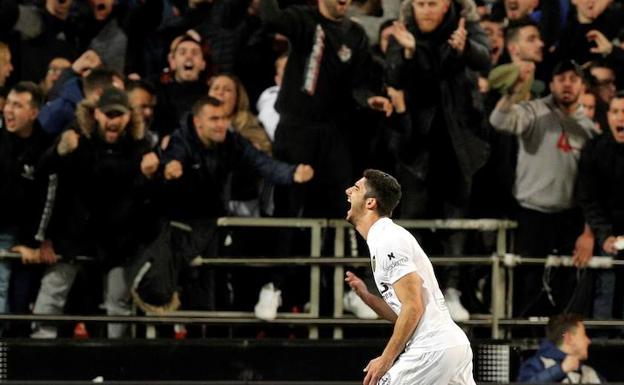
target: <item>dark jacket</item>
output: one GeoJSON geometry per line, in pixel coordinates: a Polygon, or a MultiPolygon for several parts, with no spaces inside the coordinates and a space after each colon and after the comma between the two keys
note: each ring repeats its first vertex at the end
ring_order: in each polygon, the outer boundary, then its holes
{"type": "Polygon", "coordinates": [[[561,368],[561,364],[567,355],[562,351],[549,340],[544,340],[540,345],[538,350],[535,355],[523,362],[520,368],[517,381],[529,383],[551,383],[562,382],[566,379],[572,383],[595,383],[603,381],[602,377],[592,368],[587,365],[581,364],[579,370],[565,374],[561,368]]]}
{"type": "Polygon", "coordinates": [[[157,132],[161,138],[170,134],[183,124],[186,114],[190,112],[193,105],[198,99],[208,93],[208,88],[205,81],[200,80],[193,82],[187,82],[179,83],[173,79],[169,79],[163,83],[157,83],[157,104],[154,113],[154,117],[153,130],[157,132]]]}
{"type": "Polygon", "coordinates": [[[369,89],[369,79],[371,67],[371,58],[367,37],[362,27],[348,18],[338,22],[330,20],[322,16],[316,7],[293,6],[281,11],[278,7],[276,0],[262,0],[260,11],[261,18],[269,31],[279,33],[288,37],[290,44],[289,58],[284,73],[284,77],[276,105],[276,109],[282,116],[282,120],[308,123],[315,122],[335,122],[336,118],[349,113],[356,101],[359,106],[366,106],[366,99],[373,94],[369,89]]]}
{"type": "Polygon", "coordinates": [[[79,255],[95,255],[111,266],[122,263],[134,256],[148,224],[143,221],[147,216],[145,209],[146,202],[149,198],[150,182],[140,171],[142,156],[149,151],[149,144],[145,138],[142,120],[134,115],[124,134],[115,144],[107,144],[97,132],[97,124],[93,116],[93,105],[83,101],[78,107],[76,125],[72,128],[80,133],[78,149],[64,156],[60,156],[57,151],[58,140],[46,153],[43,163],[46,172],[58,174],[58,187],[53,215],[48,232],[57,253],[67,257],[79,255]]]}
{"type": "Polygon", "coordinates": [[[11,32],[16,32],[18,35],[11,47],[15,66],[14,79],[27,80],[38,82],[46,76],[49,62],[56,57],[63,57],[72,60],[77,56],[77,32],[70,19],[62,20],[52,15],[42,6],[23,4],[14,0],[2,0],[0,4],[0,40],[4,41],[11,32]]]}
{"type": "Polygon", "coordinates": [[[156,30],[162,18],[163,2],[159,0],[147,0],[136,2],[117,2],[109,16],[104,20],[96,20],[90,7],[73,19],[79,34],[79,48],[81,52],[92,48],[100,57],[105,67],[126,74],[126,58],[130,58],[129,69],[143,73],[143,65],[141,56],[145,54],[145,42],[149,34],[156,30]]]}
{"type": "Polygon", "coordinates": [[[60,133],[70,125],[74,121],[76,114],[76,107],[85,97],[82,87],[82,80],[78,77],[73,77],[63,85],[59,97],[48,103],[42,108],[38,116],[38,120],[45,132],[55,135],[60,133]]]}
{"type": "Polygon", "coordinates": [[[246,139],[236,132],[228,132],[224,143],[208,148],[200,141],[190,115],[185,126],[173,133],[170,143],[163,155],[161,163],[163,166],[172,160],[179,160],[183,166],[183,174],[180,179],[166,182],[164,188],[166,210],[170,219],[184,221],[219,217],[227,214],[227,203],[230,199],[232,173],[243,167],[255,169],[259,175],[273,183],[282,185],[293,183],[294,166],[275,160],[258,150],[246,139]]]}
{"type": "Polygon", "coordinates": [[[35,247],[44,239],[36,235],[40,232],[48,187],[48,178],[38,172],[38,168],[41,155],[50,145],[52,138],[41,131],[39,126],[35,125],[32,135],[24,140],[16,135],[3,129],[0,130],[0,182],[0,232],[10,231],[15,237],[15,243],[35,247]]]}
{"type": "Polygon", "coordinates": [[[624,203],[622,199],[624,195],[624,145],[615,141],[610,130],[602,135],[586,143],[581,153],[577,187],[578,199],[584,213],[587,222],[597,238],[597,244],[601,247],[607,237],[624,234],[624,203]]]}
{"type": "MultiPolygon", "coordinates": [[[[590,49],[596,46],[594,42],[588,40],[586,34],[591,30],[597,30],[603,33],[607,39],[611,41],[617,36],[621,26],[621,21],[624,16],[624,11],[620,4],[615,4],[608,8],[592,22],[587,24],[582,24],[578,21],[576,7],[570,7],[567,25],[561,33],[562,38],[559,40],[559,44],[554,54],[557,60],[573,59],[582,64],[593,60],[597,60],[603,57],[599,54],[590,52],[590,49]]],[[[614,45],[614,52],[619,50],[614,45]]]]}
{"type": "Polygon", "coordinates": [[[483,105],[477,90],[475,72],[487,70],[490,64],[487,36],[476,21],[466,21],[468,36],[464,53],[460,55],[446,42],[457,27],[460,16],[459,5],[453,1],[442,23],[436,30],[430,33],[422,33],[418,28],[413,16],[410,3],[401,13],[408,29],[416,37],[416,49],[412,59],[404,59],[403,48],[392,38],[389,45],[387,56],[387,80],[390,86],[406,90],[406,99],[412,126],[410,134],[406,138],[412,145],[412,157],[401,160],[412,168],[417,169],[416,173],[428,174],[429,152],[442,150],[449,154],[450,159],[456,159],[454,167],[459,169],[459,177],[465,179],[463,185],[469,189],[473,174],[486,162],[488,155],[488,144],[481,138],[483,105]]]}

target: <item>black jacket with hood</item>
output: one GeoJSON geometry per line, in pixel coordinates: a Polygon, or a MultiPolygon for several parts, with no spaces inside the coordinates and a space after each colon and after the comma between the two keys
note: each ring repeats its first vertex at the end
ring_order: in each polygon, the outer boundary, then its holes
{"type": "Polygon", "coordinates": [[[45,153],[43,161],[46,172],[58,175],[58,187],[54,209],[48,233],[57,253],[66,257],[81,255],[94,255],[109,266],[119,265],[136,255],[139,246],[149,224],[144,221],[151,216],[146,215],[146,203],[150,199],[151,183],[141,172],[140,167],[142,156],[150,150],[149,144],[144,135],[144,129],[141,118],[134,112],[124,132],[115,144],[108,144],[100,137],[93,113],[93,105],[85,101],[78,105],[76,122],[73,129],[80,133],[79,146],[73,152],[61,157],[57,151],[58,141],[45,153]]]}
{"type": "MultiPolygon", "coordinates": [[[[483,106],[478,91],[475,72],[488,70],[490,62],[487,36],[478,23],[478,18],[469,13],[464,15],[460,3],[453,1],[440,26],[430,33],[424,33],[420,31],[414,18],[411,2],[407,0],[402,7],[401,18],[416,40],[416,49],[412,59],[405,59],[402,48],[395,39],[391,38],[387,54],[387,78],[389,86],[405,90],[409,122],[402,133],[404,137],[400,158],[413,173],[426,179],[430,168],[429,156],[433,149],[440,150],[440,144],[444,145],[443,150],[456,160],[455,168],[459,168],[459,174],[464,180],[463,186],[469,190],[473,174],[486,162],[489,152],[487,143],[481,139],[483,106]],[[466,17],[465,27],[468,33],[464,53],[459,55],[447,42],[453,32],[457,29],[460,17],[466,17]]],[[[465,190],[456,194],[467,195],[465,190]]]]}

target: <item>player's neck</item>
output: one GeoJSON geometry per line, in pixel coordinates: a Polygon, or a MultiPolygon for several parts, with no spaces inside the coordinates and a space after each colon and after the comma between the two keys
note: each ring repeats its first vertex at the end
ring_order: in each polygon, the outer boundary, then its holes
{"type": "Polygon", "coordinates": [[[359,220],[356,226],[356,229],[361,236],[366,240],[371,227],[381,218],[376,212],[370,211],[359,220]]]}

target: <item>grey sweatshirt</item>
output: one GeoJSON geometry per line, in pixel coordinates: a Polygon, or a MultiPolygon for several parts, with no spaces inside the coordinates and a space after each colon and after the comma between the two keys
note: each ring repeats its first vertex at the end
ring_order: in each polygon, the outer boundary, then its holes
{"type": "Polygon", "coordinates": [[[518,136],[519,146],[514,189],[514,196],[522,207],[547,213],[559,212],[575,206],[574,191],[580,153],[585,141],[592,136],[592,124],[580,107],[573,115],[567,116],[554,104],[552,96],[513,105],[508,113],[495,108],[490,117],[490,122],[497,130],[518,136]]]}

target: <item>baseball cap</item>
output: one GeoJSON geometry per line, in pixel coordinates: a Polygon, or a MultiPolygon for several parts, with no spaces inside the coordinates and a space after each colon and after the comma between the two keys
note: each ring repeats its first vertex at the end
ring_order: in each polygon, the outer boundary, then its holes
{"type": "Polygon", "coordinates": [[[583,78],[584,76],[583,70],[580,65],[576,63],[576,61],[570,59],[562,60],[555,65],[553,69],[552,76],[556,76],[568,71],[572,71],[576,73],[579,77],[583,78]]]}
{"type": "Polygon", "coordinates": [[[97,104],[97,108],[105,113],[113,111],[117,111],[122,113],[126,113],[132,111],[129,102],[128,97],[125,92],[117,88],[112,87],[105,90],[100,97],[97,104]]]}

